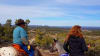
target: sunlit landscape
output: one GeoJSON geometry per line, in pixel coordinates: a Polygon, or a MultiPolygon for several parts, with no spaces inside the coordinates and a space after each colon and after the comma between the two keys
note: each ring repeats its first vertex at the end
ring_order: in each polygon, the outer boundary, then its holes
{"type": "MultiPolygon", "coordinates": [[[[16,23],[18,22],[18,19],[23,19],[25,21],[25,25],[26,25],[24,29],[25,29],[28,35],[28,40],[34,47],[34,51],[35,49],[35,47],[38,51],[36,52],[40,51],[40,54],[41,52],[43,56],[57,56],[61,55],[58,53],[65,53],[65,50],[63,48],[64,41],[66,37],[67,37],[70,30],[73,26],[78,25],[82,27],[82,33],[84,38],[86,42],[86,46],[89,46],[87,53],[86,51],[85,54],[87,56],[100,56],[100,0],[0,0],[0,51],[2,47],[5,47],[12,46],[13,42],[13,32],[16,27],[16,23]],[[55,39],[59,42],[55,43],[54,43],[54,39],[55,39]],[[61,50],[61,52],[58,52],[58,50],[61,50]],[[57,47],[56,44],[59,44],[57,47]],[[60,48],[57,48],[58,47],[60,48]]],[[[38,56],[40,55],[35,55],[38,56]]],[[[1,56],[1,52],[0,54],[1,56]]]]}

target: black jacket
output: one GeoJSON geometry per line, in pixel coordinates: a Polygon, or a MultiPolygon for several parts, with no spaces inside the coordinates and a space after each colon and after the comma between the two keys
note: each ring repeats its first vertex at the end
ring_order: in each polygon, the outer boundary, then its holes
{"type": "Polygon", "coordinates": [[[84,56],[84,52],[87,51],[88,51],[88,49],[85,42],[84,38],[77,37],[73,36],[70,36],[67,42],[66,40],[64,43],[64,47],[63,45],[65,51],[69,53],[70,53],[71,56],[84,56]]]}

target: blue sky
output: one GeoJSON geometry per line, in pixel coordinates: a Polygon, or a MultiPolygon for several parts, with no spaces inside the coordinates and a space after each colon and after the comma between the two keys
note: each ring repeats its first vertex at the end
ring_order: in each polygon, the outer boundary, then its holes
{"type": "Polygon", "coordinates": [[[0,23],[4,24],[5,23],[7,19],[12,19],[12,24],[14,24],[14,21],[17,19],[21,18],[25,20],[28,19],[30,19],[31,23],[30,21],[30,25],[42,25],[57,26],[71,26],[75,25],[88,26],[100,26],[100,0],[0,0],[0,23]]]}

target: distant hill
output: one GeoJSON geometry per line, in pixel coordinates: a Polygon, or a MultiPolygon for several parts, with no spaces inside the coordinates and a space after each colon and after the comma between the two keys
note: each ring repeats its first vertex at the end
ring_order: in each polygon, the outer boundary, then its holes
{"type": "MultiPolygon", "coordinates": [[[[85,30],[100,30],[100,27],[90,26],[82,26],[82,29],[85,30]]],[[[61,28],[65,28],[68,29],[73,27],[71,26],[61,26],[61,28]]]]}
{"type": "MultiPolygon", "coordinates": [[[[38,27],[43,28],[41,27],[46,28],[60,28],[69,29],[73,27],[71,26],[48,26],[36,25],[29,25],[29,27],[34,28],[38,27]]],[[[85,30],[100,30],[100,27],[90,26],[82,26],[82,29],[85,30]]]]}

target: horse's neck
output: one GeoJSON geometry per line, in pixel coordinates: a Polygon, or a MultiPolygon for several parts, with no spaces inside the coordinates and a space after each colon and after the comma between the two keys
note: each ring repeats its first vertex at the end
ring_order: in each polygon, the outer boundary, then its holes
{"type": "Polygon", "coordinates": [[[65,50],[63,48],[63,44],[62,44],[59,42],[57,42],[55,47],[59,50],[57,51],[62,54],[63,53],[65,53],[65,50]]]}

